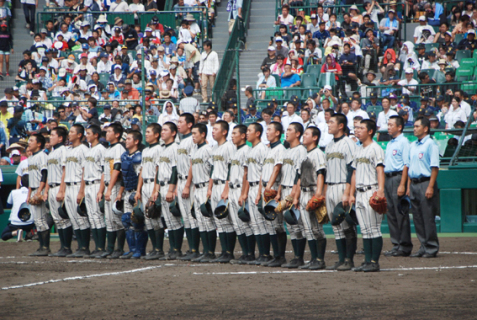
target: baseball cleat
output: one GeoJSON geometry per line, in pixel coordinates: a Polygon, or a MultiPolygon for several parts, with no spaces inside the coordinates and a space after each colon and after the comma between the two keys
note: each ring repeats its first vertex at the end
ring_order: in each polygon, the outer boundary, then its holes
{"type": "Polygon", "coordinates": [[[368,262],[363,262],[361,265],[361,266],[353,268],[352,270],[355,272],[362,272],[365,267],[369,264],[371,263],[368,262]]]}
{"type": "Polygon", "coordinates": [[[297,268],[304,265],[304,263],[303,258],[296,257],[289,262],[280,266],[283,268],[287,268],[292,269],[297,268]]]}
{"type": "Polygon", "coordinates": [[[316,261],[310,262],[310,267],[307,269],[312,270],[321,270],[326,268],[325,262],[317,259],[316,261]]]}
{"type": "Polygon", "coordinates": [[[403,251],[399,250],[395,252],[395,254],[394,252],[392,256],[395,257],[406,257],[410,255],[410,252],[405,252],[403,251]]]}
{"type": "Polygon", "coordinates": [[[215,254],[207,253],[209,254],[207,254],[198,262],[203,263],[211,263],[214,259],[215,261],[216,257],[215,254]]]}
{"type": "Polygon", "coordinates": [[[135,253],[131,252],[127,252],[125,253],[118,258],[122,259],[130,259],[133,255],[135,253]]]}
{"type": "Polygon", "coordinates": [[[123,250],[117,250],[119,249],[115,250],[114,251],[110,256],[107,257],[110,259],[119,259],[120,256],[124,254],[123,250]]]}
{"type": "Polygon", "coordinates": [[[270,262],[270,261],[274,260],[272,259],[274,258],[269,255],[265,255],[263,258],[264,261],[260,263],[262,264],[259,265],[263,266],[267,266],[270,262]]]}
{"type": "Polygon", "coordinates": [[[343,264],[342,264],[335,269],[338,271],[349,271],[353,269],[354,267],[354,263],[350,259],[346,258],[343,264]]]}
{"type": "Polygon", "coordinates": [[[101,259],[102,259],[106,258],[112,254],[112,252],[108,251],[104,251],[102,254],[97,256],[96,258],[101,259]]]}
{"type": "Polygon", "coordinates": [[[284,257],[276,257],[267,264],[267,267],[280,267],[288,262],[287,261],[284,257]]]}
{"type": "Polygon", "coordinates": [[[380,268],[379,263],[373,261],[366,266],[363,269],[364,272],[376,272],[380,271],[380,268]]]}

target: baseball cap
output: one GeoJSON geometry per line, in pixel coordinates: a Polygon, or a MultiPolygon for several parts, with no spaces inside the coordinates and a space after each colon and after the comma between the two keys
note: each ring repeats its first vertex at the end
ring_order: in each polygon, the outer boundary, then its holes
{"type": "Polygon", "coordinates": [[[434,115],[433,111],[429,110],[431,109],[426,109],[425,114],[424,112],[424,116],[429,117],[433,115],[434,115]]]}
{"type": "Polygon", "coordinates": [[[148,27],[146,27],[145,30],[145,32],[152,32],[153,31],[152,28],[148,27]]]}
{"type": "Polygon", "coordinates": [[[6,88],[5,87],[4,93],[9,94],[13,92],[13,89],[10,87],[6,88]]]}
{"type": "Polygon", "coordinates": [[[47,57],[42,57],[42,62],[48,62],[49,61],[47,57]]]}
{"type": "Polygon", "coordinates": [[[397,99],[397,96],[395,94],[391,93],[389,96],[389,99],[397,99]]]}
{"type": "Polygon", "coordinates": [[[11,152],[11,156],[21,156],[21,153],[16,149],[11,152]]]}
{"type": "Polygon", "coordinates": [[[132,81],[129,79],[127,79],[127,81],[126,79],[124,83],[127,84],[132,84],[132,81]]]}
{"type": "Polygon", "coordinates": [[[419,17],[419,21],[426,21],[426,19],[427,21],[426,16],[423,15],[419,17]]]}
{"type": "Polygon", "coordinates": [[[46,73],[48,71],[46,67],[42,66],[42,68],[41,66],[39,70],[44,70],[46,73]]]}
{"type": "Polygon", "coordinates": [[[138,125],[139,123],[139,119],[137,118],[133,118],[131,121],[131,125],[138,125]]]}
{"type": "Polygon", "coordinates": [[[283,42],[283,39],[280,37],[276,37],[275,40],[275,42],[283,42]]]}
{"type": "Polygon", "coordinates": [[[82,53],[80,56],[80,58],[88,58],[88,54],[86,53],[82,53]]]}
{"type": "Polygon", "coordinates": [[[66,69],[64,68],[60,68],[59,71],[58,75],[60,76],[58,77],[65,77],[66,75],[66,69]]]}
{"type": "Polygon", "coordinates": [[[111,105],[109,104],[105,104],[103,107],[103,109],[111,109],[111,105]]]}
{"type": "Polygon", "coordinates": [[[434,115],[433,115],[428,119],[431,121],[439,121],[439,119],[434,115]]]}
{"type": "Polygon", "coordinates": [[[268,49],[268,51],[275,51],[276,50],[275,47],[271,46],[269,46],[268,49]]]}
{"type": "Polygon", "coordinates": [[[387,11],[389,12],[387,13],[396,13],[395,10],[391,9],[387,11]]]}
{"type": "Polygon", "coordinates": [[[471,29],[466,32],[469,34],[474,34],[475,36],[476,33],[474,29],[471,29]]]}
{"type": "Polygon", "coordinates": [[[165,50],[164,46],[160,45],[157,49],[159,51],[165,51],[165,50]]]}
{"type": "Polygon", "coordinates": [[[115,64],[114,69],[121,69],[121,66],[117,65],[116,66],[115,64]]]}
{"type": "Polygon", "coordinates": [[[82,45],[82,49],[85,50],[85,49],[89,49],[89,45],[87,43],[83,43],[82,45]]]}
{"type": "Polygon", "coordinates": [[[329,85],[325,85],[324,88],[326,90],[332,90],[332,87],[329,85]]]}
{"type": "Polygon", "coordinates": [[[151,75],[156,75],[156,71],[154,70],[152,70],[148,73],[151,75]]]}
{"type": "Polygon", "coordinates": [[[42,28],[40,31],[40,33],[47,33],[47,32],[46,28],[42,28]]]}
{"type": "Polygon", "coordinates": [[[317,18],[316,14],[313,14],[309,17],[312,19],[317,19],[317,18]]]}
{"type": "Polygon", "coordinates": [[[436,101],[441,102],[439,101],[444,101],[445,100],[444,96],[440,95],[438,97],[437,95],[436,101]]]}
{"type": "Polygon", "coordinates": [[[429,98],[426,96],[422,96],[420,99],[420,101],[429,101],[429,98]]]}
{"type": "Polygon", "coordinates": [[[403,116],[407,115],[408,113],[408,111],[404,109],[401,109],[398,113],[398,115],[402,117],[403,116]]]}
{"type": "Polygon", "coordinates": [[[406,74],[413,74],[414,72],[412,68],[407,68],[405,71],[406,74]]]}

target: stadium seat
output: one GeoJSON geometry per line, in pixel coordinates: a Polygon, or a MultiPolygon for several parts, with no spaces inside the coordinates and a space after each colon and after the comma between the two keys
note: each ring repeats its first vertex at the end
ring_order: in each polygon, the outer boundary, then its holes
{"type": "Polygon", "coordinates": [[[283,98],[287,100],[291,98],[294,94],[295,95],[299,97],[301,96],[301,90],[297,89],[294,89],[290,90],[284,90],[284,93],[283,98]]]}
{"type": "Polygon", "coordinates": [[[436,72],[438,71],[434,69],[421,69],[420,72],[423,73],[421,72],[426,72],[428,74],[430,79],[435,79],[434,77],[436,72]]]}
{"type": "Polygon", "coordinates": [[[439,43],[427,43],[429,44],[425,44],[426,52],[430,52],[432,48],[434,48],[438,49],[439,47],[439,43]]]}
{"type": "Polygon", "coordinates": [[[471,58],[465,58],[463,59],[458,61],[460,66],[460,68],[464,67],[468,68],[466,67],[472,68],[476,66],[477,65],[477,61],[475,59],[471,58]]]}
{"type": "Polygon", "coordinates": [[[456,70],[456,74],[455,79],[457,82],[468,81],[472,79],[473,75],[473,68],[471,67],[461,67],[456,70]]]}
{"type": "Polygon", "coordinates": [[[458,61],[459,61],[465,58],[471,58],[471,51],[469,50],[458,50],[456,53],[455,59],[458,61]]]}
{"type": "Polygon", "coordinates": [[[314,75],[316,80],[318,79],[321,72],[321,65],[308,65],[306,69],[306,73],[308,74],[312,74],[314,75]]]}
{"type": "Polygon", "coordinates": [[[457,44],[463,39],[464,39],[465,35],[466,34],[456,34],[454,39],[454,43],[457,44]]]}
{"type": "Polygon", "coordinates": [[[276,85],[277,87],[281,87],[281,79],[279,75],[273,74],[272,76],[274,77],[276,81],[276,85]]]}
{"type": "Polygon", "coordinates": [[[301,76],[302,80],[301,86],[304,88],[311,88],[316,86],[316,79],[314,74],[308,74],[306,73],[301,76]]]}
{"type": "Polygon", "coordinates": [[[335,76],[335,74],[330,72],[325,72],[327,73],[321,73],[319,77],[318,86],[319,87],[321,88],[325,86],[326,85],[330,85],[333,89],[336,83],[335,76]]]}
{"type": "Polygon", "coordinates": [[[102,73],[98,75],[100,76],[100,77],[99,81],[105,86],[107,86],[108,81],[109,83],[110,73],[102,73]]]}

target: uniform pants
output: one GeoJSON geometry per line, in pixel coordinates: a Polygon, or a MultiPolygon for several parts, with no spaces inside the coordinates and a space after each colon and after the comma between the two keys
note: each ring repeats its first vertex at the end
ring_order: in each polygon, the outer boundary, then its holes
{"type": "Polygon", "coordinates": [[[301,232],[306,238],[308,241],[321,239],[325,238],[325,234],[322,225],[319,224],[317,220],[316,215],[305,210],[308,202],[314,195],[316,191],[308,191],[306,192],[302,191],[300,195],[300,205],[301,213],[298,225],[301,232]]]}
{"type": "Polygon", "coordinates": [[[50,211],[50,213],[55,223],[57,229],[65,229],[71,226],[72,225],[70,219],[64,219],[59,216],[58,211],[60,204],[56,199],[56,197],[59,191],[60,186],[55,186],[57,187],[51,188],[49,190],[48,200],[50,211]]]}
{"type": "MultiPolygon", "coordinates": [[[[225,232],[226,233],[233,233],[234,231],[233,225],[231,220],[230,215],[222,219],[218,219],[214,213],[214,218],[217,229],[218,232],[221,233],[225,232]]],[[[221,199],[222,194],[225,187],[225,183],[220,185],[213,185],[212,189],[211,202],[212,210],[216,211],[215,210],[217,206],[221,199]]],[[[230,206],[230,200],[229,202],[229,208],[230,206]]]]}
{"type": "MultiPolygon", "coordinates": [[[[105,219],[107,232],[115,232],[119,230],[123,230],[125,228],[124,227],[121,220],[121,216],[119,216],[113,213],[112,208],[113,203],[115,200],[118,194],[119,190],[120,187],[118,183],[112,187],[111,194],[111,200],[113,201],[105,201],[105,219]]],[[[106,191],[108,189],[105,189],[105,193],[106,191]]]]}
{"type": "Polygon", "coordinates": [[[66,186],[65,197],[65,203],[68,215],[72,224],[74,230],[85,230],[91,227],[89,223],[88,217],[81,217],[77,212],[77,208],[78,206],[77,201],[77,197],[80,189],[80,185],[78,184],[76,185],[66,186]]]}
{"type": "Polygon", "coordinates": [[[203,216],[200,210],[201,205],[206,202],[207,198],[208,183],[205,183],[205,186],[201,188],[196,188],[194,194],[194,205],[196,213],[197,221],[199,229],[199,232],[208,232],[216,230],[215,222],[213,217],[207,217],[203,216]]]}
{"type": "Polygon", "coordinates": [[[254,235],[263,235],[268,234],[267,228],[267,224],[265,219],[261,213],[259,213],[257,205],[255,203],[258,194],[259,188],[258,184],[254,186],[250,186],[249,190],[248,199],[250,218],[250,224],[252,231],[254,235]]]}
{"type": "Polygon", "coordinates": [[[391,241],[395,249],[408,253],[412,251],[413,244],[412,246],[409,214],[404,215],[398,211],[398,205],[401,199],[397,194],[397,190],[400,184],[402,177],[401,175],[395,175],[397,176],[387,177],[385,181],[385,194],[387,201],[387,217],[391,241]]]}
{"type": "MultiPolygon", "coordinates": [[[[326,198],[326,204],[328,215],[331,222],[333,216],[333,212],[335,208],[338,203],[342,202],[342,197],[346,187],[345,183],[342,184],[328,185],[327,189],[326,198]]],[[[345,239],[345,235],[344,230],[349,228],[348,224],[345,219],[341,224],[336,226],[332,226],[332,227],[336,240],[345,239]]]]}
{"type": "Polygon", "coordinates": [[[210,85],[211,91],[214,85],[216,76],[214,75],[209,75],[202,73],[201,76],[201,88],[202,100],[205,102],[209,101],[208,100],[207,89],[209,83],[210,85]]]}
{"type": "MultiPolygon", "coordinates": [[[[145,211],[145,207],[148,203],[150,198],[151,197],[154,190],[154,182],[150,182],[148,183],[144,183],[142,186],[141,192],[142,202],[142,209],[144,213],[145,211]]],[[[152,219],[145,216],[145,221],[146,229],[149,230],[156,230],[163,229],[164,227],[162,221],[160,217],[156,219],[152,219]]]]}
{"type": "Polygon", "coordinates": [[[192,217],[191,213],[191,209],[193,204],[194,194],[194,187],[192,184],[189,190],[190,190],[189,198],[182,198],[182,193],[186,184],[187,179],[179,179],[178,181],[177,190],[179,205],[185,229],[193,229],[198,228],[197,220],[192,217]]]}
{"type": "MultiPolygon", "coordinates": [[[[267,229],[268,234],[272,235],[276,235],[278,233],[285,232],[284,227],[284,223],[283,213],[278,213],[276,219],[272,221],[264,220],[266,221],[267,229]]],[[[263,186],[262,189],[262,197],[263,201],[262,202],[264,207],[266,205],[264,196],[265,186],[263,186]]],[[[279,189],[279,184],[275,184],[272,188],[272,189],[277,190],[279,189]]]]}
{"type": "Polygon", "coordinates": [[[369,200],[373,194],[378,188],[378,186],[373,186],[371,189],[364,192],[357,191],[356,200],[356,213],[359,224],[361,229],[361,233],[364,239],[371,239],[375,238],[382,237],[381,226],[383,215],[376,212],[369,204],[369,200]]]}
{"type": "Polygon", "coordinates": [[[92,229],[99,229],[107,227],[104,220],[104,213],[101,213],[97,200],[97,195],[99,191],[100,187],[100,183],[96,183],[94,184],[85,186],[85,202],[88,214],[88,218],[92,229]]]}
{"type": "MultiPolygon", "coordinates": [[[[40,205],[31,205],[31,212],[33,216],[35,225],[37,229],[38,232],[41,232],[49,230],[49,226],[47,222],[47,210],[45,202],[44,202],[40,205]]],[[[31,192],[31,197],[35,195],[38,191],[38,189],[35,190],[31,192]]]]}
{"type": "Polygon", "coordinates": [[[4,241],[6,241],[12,238],[12,232],[20,229],[28,233],[29,232],[36,226],[33,223],[25,225],[16,225],[9,223],[8,224],[2,232],[1,235],[1,239],[4,241]]]}
{"type": "Polygon", "coordinates": [[[181,217],[177,217],[173,216],[169,209],[169,207],[170,203],[166,201],[166,196],[168,192],[169,188],[169,184],[165,184],[165,185],[160,187],[161,200],[162,208],[162,216],[163,216],[168,229],[171,230],[177,230],[183,227],[182,220],[181,222],[181,217]]]}
{"type": "Polygon", "coordinates": [[[250,222],[245,222],[241,220],[238,216],[238,211],[240,208],[238,201],[241,194],[241,190],[242,189],[238,188],[230,189],[229,190],[229,198],[228,196],[229,204],[229,214],[235,231],[238,236],[244,234],[247,236],[253,235],[252,228],[251,230],[250,222]]]}
{"type": "MultiPolygon", "coordinates": [[[[296,225],[290,225],[286,222],[286,226],[290,234],[291,241],[292,240],[298,240],[303,239],[303,235],[298,224],[296,225]]],[[[284,199],[291,193],[292,189],[291,187],[282,187],[281,192],[281,199],[284,199]]],[[[304,208],[300,208],[300,218],[303,214],[304,210],[301,210],[304,208]]]]}
{"type": "Polygon", "coordinates": [[[435,216],[438,211],[439,197],[437,184],[435,184],[433,197],[431,199],[427,199],[424,195],[429,184],[429,181],[418,183],[411,183],[410,190],[411,209],[413,214],[413,218],[416,234],[421,244],[419,251],[419,253],[435,255],[439,250],[439,244],[435,221],[435,216]]]}

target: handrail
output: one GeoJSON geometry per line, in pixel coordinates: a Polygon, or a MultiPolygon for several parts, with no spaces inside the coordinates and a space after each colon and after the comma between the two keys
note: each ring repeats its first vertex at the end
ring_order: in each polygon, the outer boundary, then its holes
{"type": "MultiPolygon", "coordinates": [[[[458,155],[462,147],[466,134],[469,129],[471,121],[470,122],[470,118],[469,121],[467,121],[462,134],[460,137],[458,145],[450,161],[449,167],[450,166],[451,167],[457,165],[458,159],[458,155]]],[[[473,114],[476,109],[476,101],[475,100],[472,106],[471,115],[473,115],[473,114]]]]}

